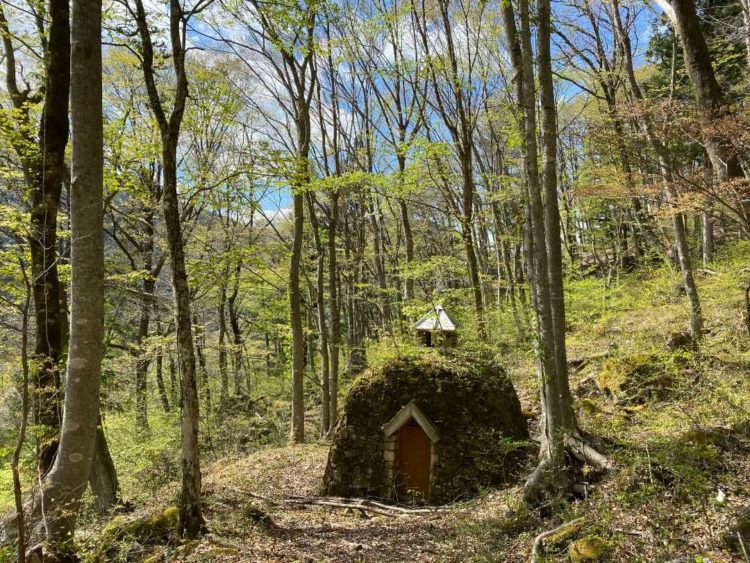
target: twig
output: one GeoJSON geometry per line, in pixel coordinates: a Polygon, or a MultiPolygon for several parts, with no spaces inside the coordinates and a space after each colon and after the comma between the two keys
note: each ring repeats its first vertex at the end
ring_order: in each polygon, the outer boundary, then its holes
{"type": "Polygon", "coordinates": [[[269,497],[248,490],[242,489],[223,484],[219,486],[226,490],[239,494],[248,496],[259,499],[272,505],[277,505],[279,502],[269,497]]]}
{"type": "Polygon", "coordinates": [[[369,512],[389,516],[395,516],[394,512],[373,507],[368,507],[361,505],[313,499],[287,499],[283,501],[286,504],[307,506],[312,505],[326,506],[327,507],[349,509],[357,509],[364,513],[369,512]]]}
{"type": "Polygon", "coordinates": [[[543,544],[544,540],[553,535],[559,534],[563,537],[567,537],[582,527],[585,521],[585,517],[581,517],[565,523],[552,530],[547,531],[540,534],[536,537],[533,543],[531,557],[531,563],[536,563],[539,559],[540,552],[543,550],[543,544]]]}
{"type": "Polygon", "coordinates": [[[696,270],[700,273],[707,275],[722,276],[722,274],[713,270],[706,268],[699,268],[696,270]]]}
{"type": "Polygon", "coordinates": [[[292,496],[282,502],[289,504],[316,505],[358,509],[391,516],[402,514],[431,514],[443,510],[438,508],[409,508],[401,506],[390,505],[367,499],[357,498],[329,497],[311,497],[292,496]]]}
{"type": "Polygon", "coordinates": [[[621,528],[613,528],[613,531],[619,533],[635,536],[642,537],[646,534],[642,531],[636,530],[628,530],[621,528]]]}

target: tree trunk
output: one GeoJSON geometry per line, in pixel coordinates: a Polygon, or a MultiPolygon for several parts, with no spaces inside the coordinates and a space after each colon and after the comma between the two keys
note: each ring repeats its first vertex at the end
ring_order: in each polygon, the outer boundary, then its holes
{"type": "Polygon", "coordinates": [[[338,383],[341,328],[341,313],[339,297],[337,255],[336,241],[339,218],[339,194],[335,190],[331,195],[331,213],[328,232],[328,258],[329,303],[331,322],[330,347],[330,373],[329,412],[330,424],[328,429],[329,433],[335,426],[338,416],[338,383]]]}
{"type": "Polygon", "coordinates": [[[326,436],[331,426],[330,411],[330,377],[328,331],[326,320],[325,295],[324,291],[325,281],[325,273],[324,248],[320,236],[318,219],[315,213],[314,198],[311,192],[307,192],[307,198],[308,210],[311,228],[316,251],[316,278],[315,293],[317,309],[317,323],[319,335],[319,349],[321,356],[321,388],[322,392],[321,403],[321,435],[326,436]]]}
{"type": "MultiPolygon", "coordinates": [[[[674,0],[672,4],[674,11],[674,25],[682,43],[686,70],[694,88],[695,96],[701,109],[706,112],[707,117],[712,120],[718,119],[726,115],[724,95],[713,70],[710,53],[697,16],[695,0],[674,0]]],[[[744,177],[738,158],[728,143],[709,137],[706,141],[705,146],[715,172],[719,181],[744,177]]]]}
{"type": "Polygon", "coordinates": [[[199,421],[199,404],[196,377],[196,365],[192,331],[190,291],[186,269],[177,184],[177,148],[188,92],[188,82],[185,68],[184,29],[183,23],[187,18],[178,0],[169,0],[169,33],[172,52],[171,56],[175,82],[171,113],[167,117],[156,83],[153,46],[148,22],[142,0],[135,0],[136,21],[142,49],[141,63],[150,106],[160,130],[163,190],[162,201],[165,225],[172,268],[172,280],[175,309],[176,342],[181,382],[181,450],[182,482],[180,498],[180,526],[185,538],[195,538],[204,527],[200,503],[201,491],[200,457],[198,443],[199,421]]]}
{"type": "Polygon", "coordinates": [[[59,366],[66,344],[66,312],[63,301],[64,292],[58,277],[57,219],[65,167],[64,162],[69,129],[68,114],[70,79],[70,37],[69,4],[68,0],[50,0],[48,12],[49,23],[47,48],[44,54],[45,70],[44,104],[38,131],[38,138],[34,140],[29,91],[19,91],[16,80],[15,53],[4,12],[0,5],[0,32],[5,53],[6,73],[6,88],[16,113],[14,117],[17,122],[11,140],[21,131],[23,139],[12,143],[22,165],[25,182],[31,196],[31,215],[28,241],[32,260],[32,277],[36,338],[33,358],[35,366],[32,381],[34,388],[34,422],[43,431],[38,438],[37,470],[43,475],[51,468],[57,448],[60,423],[60,385],[59,366]]]}
{"type": "Polygon", "coordinates": [[[290,322],[292,330],[292,428],[291,439],[293,443],[304,443],[304,430],[304,337],[302,321],[302,310],[300,287],[300,278],[303,230],[304,222],[304,206],[303,195],[299,187],[293,197],[294,224],[292,253],[290,259],[289,290],[290,312],[290,322]]]}
{"type": "MultiPolygon", "coordinates": [[[[233,355],[234,389],[235,395],[239,395],[242,393],[241,384],[241,379],[243,368],[243,358],[242,349],[243,345],[242,336],[239,323],[239,314],[237,308],[237,299],[239,291],[240,274],[242,265],[241,258],[236,265],[234,273],[234,280],[232,292],[229,296],[227,303],[228,307],[230,326],[232,330],[232,338],[233,346],[232,351],[233,355]]],[[[249,374],[247,374],[247,395],[250,396],[251,388],[249,378],[249,374]]]]}
{"type": "Polygon", "coordinates": [[[714,239],[713,216],[711,208],[707,205],[704,209],[703,214],[703,221],[702,244],[703,252],[702,254],[704,267],[708,267],[709,263],[713,261],[714,245],[714,239]]]}
{"type": "Polygon", "coordinates": [[[100,515],[104,515],[117,506],[122,504],[122,500],[115,466],[111,456],[100,416],[97,424],[95,450],[91,473],[89,477],[89,485],[91,489],[97,511],[100,515]]]}
{"type": "MultiPolygon", "coordinates": [[[[142,285],[141,308],[139,323],[134,352],[136,357],[136,376],[135,380],[136,402],[136,429],[140,432],[148,433],[149,427],[148,420],[147,381],[150,358],[145,347],[150,325],[150,315],[153,305],[152,300],[156,281],[149,277],[144,280],[142,285]]],[[[147,258],[147,271],[150,271],[150,259],[147,258]]]]}
{"type": "Polygon", "coordinates": [[[165,413],[170,412],[170,404],[163,377],[163,345],[160,344],[156,352],[156,372],[155,377],[162,407],[165,413]]]}
{"type": "MultiPolygon", "coordinates": [[[[218,343],[218,355],[221,387],[220,388],[220,409],[225,405],[229,394],[229,379],[227,362],[226,341],[227,332],[226,313],[227,288],[225,283],[220,283],[220,299],[218,309],[219,330],[218,343]]],[[[223,280],[227,280],[229,272],[226,267],[222,275],[223,280]]]]}
{"type": "Polygon", "coordinates": [[[46,516],[47,536],[53,552],[63,554],[63,559],[71,559],[72,540],[79,504],[93,465],[99,409],[99,397],[104,330],[104,253],[102,236],[103,230],[103,130],[102,107],[101,20],[101,0],[74,0],[72,4],[71,40],[72,44],[71,74],[72,168],[71,203],[71,321],[64,412],[59,449],[52,468],[44,481],[42,501],[46,516]]]}
{"type": "MultiPolygon", "coordinates": [[[[690,323],[693,340],[698,341],[702,336],[702,329],[703,321],[699,297],[693,274],[691,257],[683,220],[681,214],[675,213],[673,220],[675,239],[683,281],[690,305],[691,315],[690,323]]],[[[640,101],[644,99],[642,92],[635,76],[630,39],[620,17],[618,0],[613,0],[612,10],[615,32],[623,52],[626,75],[634,98],[640,101]]],[[[667,198],[671,202],[675,203],[675,198],[672,192],[672,169],[668,151],[662,142],[654,135],[649,117],[645,116],[641,120],[641,124],[652,147],[657,156],[667,198]]]]}
{"type": "Polygon", "coordinates": [[[542,116],[541,123],[541,132],[543,147],[544,221],[544,227],[548,257],[547,266],[552,328],[554,336],[555,372],[546,377],[554,377],[561,419],[564,428],[570,431],[577,428],[569,385],[568,375],[565,332],[566,328],[563,279],[562,245],[557,187],[557,112],[554,92],[550,46],[551,40],[551,15],[550,0],[538,0],[537,5],[538,18],[537,41],[539,93],[542,116]]]}
{"type": "Polygon", "coordinates": [[[15,505],[15,520],[17,531],[17,555],[19,563],[25,561],[26,542],[25,517],[22,486],[20,472],[20,460],[26,437],[29,414],[29,371],[28,350],[29,322],[32,288],[24,267],[22,268],[26,289],[26,294],[21,311],[21,378],[21,418],[18,432],[11,460],[11,468],[13,483],[13,489],[15,505]]]}
{"type": "MultiPolygon", "coordinates": [[[[411,225],[411,220],[409,210],[406,201],[400,197],[398,201],[404,234],[406,264],[408,269],[411,265],[414,259],[414,243],[411,225]]],[[[405,285],[404,300],[408,302],[414,300],[414,281],[410,272],[405,278],[405,285]]],[[[406,157],[399,152],[398,159],[399,182],[403,184],[406,167],[406,157]]]]}
{"type": "Polygon", "coordinates": [[[200,326],[197,316],[193,316],[193,325],[195,328],[195,347],[200,377],[199,385],[203,398],[207,414],[210,415],[212,411],[212,403],[209,376],[207,369],[207,364],[205,354],[205,334],[204,327],[200,326]]]}

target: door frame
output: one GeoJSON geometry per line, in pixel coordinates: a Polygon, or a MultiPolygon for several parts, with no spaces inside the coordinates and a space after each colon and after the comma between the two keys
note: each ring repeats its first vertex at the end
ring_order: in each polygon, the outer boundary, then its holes
{"type": "Polygon", "coordinates": [[[429,488],[425,499],[429,502],[432,493],[434,482],[434,471],[437,464],[439,447],[436,446],[440,439],[440,435],[434,425],[417,406],[413,398],[382,427],[384,435],[384,458],[386,466],[384,486],[387,498],[394,498],[398,491],[397,482],[399,471],[398,460],[398,431],[405,425],[413,419],[430,440],[429,488]]]}

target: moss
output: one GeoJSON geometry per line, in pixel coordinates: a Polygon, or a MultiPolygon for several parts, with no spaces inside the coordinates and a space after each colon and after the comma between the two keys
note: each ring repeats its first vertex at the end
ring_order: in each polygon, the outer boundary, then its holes
{"type": "Polygon", "coordinates": [[[610,546],[608,542],[599,536],[594,535],[590,535],[569,544],[568,551],[572,563],[596,562],[605,560],[610,552],[610,546]]]}
{"type": "Polygon", "coordinates": [[[586,526],[586,521],[578,518],[578,521],[572,521],[565,524],[557,531],[546,537],[544,541],[545,546],[553,546],[571,538],[573,536],[577,534],[582,528],[586,526]]]}
{"type": "Polygon", "coordinates": [[[439,431],[438,456],[432,475],[431,502],[439,503],[474,494],[481,488],[506,482],[527,448],[528,430],[515,390],[503,370],[492,361],[481,358],[467,358],[460,355],[445,357],[418,354],[391,358],[371,368],[354,382],[344,404],[342,417],[333,440],[324,480],[328,494],[344,496],[386,496],[383,425],[412,399],[439,431]]]}
{"type": "Polygon", "coordinates": [[[578,406],[584,411],[590,414],[601,412],[602,409],[600,407],[595,401],[589,398],[583,398],[578,401],[578,406]]]}
{"type": "Polygon", "coordinates": [[[160,512],[140,518],[134,519],[123,516],[117,517],[104,527],[100,535],[96,554],[98,558],[111,559],[112,551],[118,551],[118,544],[136,543],[142,545],[164,543],[179,537],[179,511],[177,507],[171,506],[160,512]]]}
{"type": "Polygon", "coordinates": [[[663,400],[670,396],[682,374],[690,371],[690,366],[694,360],[692,353],[684,351],[678,351],[671,353],[637,354],[607,359],[596,377],[596,383],[599,390],[616,399],[620,404],[640,404],[652,399],[663,400]]]}

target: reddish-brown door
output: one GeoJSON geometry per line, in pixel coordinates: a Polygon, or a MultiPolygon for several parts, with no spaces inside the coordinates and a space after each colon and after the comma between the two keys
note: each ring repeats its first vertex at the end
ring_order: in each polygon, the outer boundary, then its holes
{"type": "Polygon", "coordinates": [[[431,452],[431,440],[417,423],[413,420],[408,424],[402,427],[399,432],[398,457],[399,481],[399,496],[403,499],[416,495],[426,499],[429,492],[431,452]]]}

